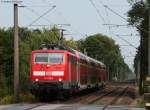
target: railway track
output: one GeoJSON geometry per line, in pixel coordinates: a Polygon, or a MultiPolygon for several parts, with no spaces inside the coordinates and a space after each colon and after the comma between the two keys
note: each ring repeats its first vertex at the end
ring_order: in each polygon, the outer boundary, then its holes
{"type": "MultiPolygon", "coordinates": [[[[74,104],[79,103],[84,104],[88,104],[88,101],[92,99],[91,98],[93,99],[93,94],[96,98],[99,94],[105,93],[107,91],[108,92],[109,91],[109,87],[106,87],[97,91],[91,92],[84,95],[80,95],[76,97],[72,97],[70,100],[63,102],[66,104],[74,104]]],[[[111,88],[111,87],[110,86],[110,88],[111,88]]]]}
{"type": "MultiPolygon", "coordinates": [[[[74,105],[79,104],[79,106],[84,104],[86,105],[90,104],[94,104],[101,105],[101,110],[105,110],[111,106],[109,105],[115,105],[119,103],[120,105],[124,99],[124,97],[127,97],[128,92],[131,90],[129,86],[125,86],[125,87],[120,86],[116,87],[117,86],[112,86],[108,87],[107,85],[107,87],[98,91],[96,91],[83,95],[78,96],[74,96],[67,100],[68,101],[63,101],[57,100],[57,99],[47,103],[41,103],[34,105],[31,107],[27,109],[24,110],[47,110],[51,109],[48,107],[55,108],[61,108],[65,107],[69,105],[70,105],[73,109],[74,105]],[[104,102],[102,103],[99,102],[104,102]]],[[[64,108],[63,110],[65,110],[64,108]]],[[[71,110],[70,108],[69,110],[71,110]]]]}
{"type": "Polygon", "coordinates": [[[24,110],[33,110],[41,106],[47,105],[47,103],[40,103],[42,104],[38,104],[24,110]]]}
{"type": "MultiPolygon", "coordinates": [[[[107,108],[108,108],[109,105],[115,105],[116,102],[123,96],[124,96],[124,95],[127,91],[129,87],[128,86],[126,87],[121,91],[123,92],[121,92],[114,97],[108,104],[104,105],[105,106],[101,109],[104,110],[107,108]]],[[[112,94],[116,92],[114,90],[114,92],[112,94]]],[[[121,89],[120,87],[119,89],[121,89]]]]}
{"type": "Polygon", "coordinates": [[[111,90],[102,95],[99,96],[88,103],[89,104],[93,104],[98,101],[109,95],[113,94],[114,92],[120,88],[121,87],[117,87],[117,88],[111,90]]]}

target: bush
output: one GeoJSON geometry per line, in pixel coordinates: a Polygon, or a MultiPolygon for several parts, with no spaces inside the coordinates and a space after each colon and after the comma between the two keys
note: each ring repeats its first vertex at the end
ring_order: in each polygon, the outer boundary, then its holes
{"type": "Polygon", "coordinates": [[[21,93],[20,96],[20,102],[36,102],[37,100],[32,94],[28,93],[21,93]]]}
{"type": "Polygon", "coordinates": [[[0,104],[9,104],[13,103],[13,96],[9,96],[11,95],[3,97],[0,101],[0,104]]]}
{"type": "MultiPolygon", "coordinates": [[[[19,102],[28,102],[32,103],[33,102],[37,102],[38,101],[32,94],[28,93],[22,93],[20,94],[20,98],[19,102]]],[[[2,98],[1,97],[0,104],[1,105],[10,104],[14,103],[14,96],[10,95],[6,96],[2,98]]]]}
{"type": "Polygon", "coordinates": [[[137,106],[140,107],[145,107],[145,101],[143,97],[143,96],[137,100],[137,106]]]}

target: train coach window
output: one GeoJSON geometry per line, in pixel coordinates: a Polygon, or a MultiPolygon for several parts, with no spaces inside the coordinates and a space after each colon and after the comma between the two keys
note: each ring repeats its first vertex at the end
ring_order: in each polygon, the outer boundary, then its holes
{"type": "Polygon", "coordinates": [[[70,56],[70,60],[71,64],[75,64],[76,62],[76,60],[74,56],[70,56]]]}
{"type": "Polygon", "coordinates": [[[35,56],[35,63],[38,64],[47,64],[48,62],[48,54],[46,53],[36,53],[35,56]]]}
{"type": "Polygon", "coordinates": [[[63,60],[64,54],[62,53],[50,53],[49,56],[49,64],[63,64],[63,60]]]}

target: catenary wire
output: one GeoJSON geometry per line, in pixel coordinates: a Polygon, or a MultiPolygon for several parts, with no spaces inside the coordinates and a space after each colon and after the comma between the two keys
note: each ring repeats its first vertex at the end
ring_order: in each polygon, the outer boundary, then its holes
{"type": "MultiPolygon", "coordinates": [[[[28,6],[24,8],[30,11],[35,14],[35,15],[40,16],[40,14],[34,10],[30,8],[28,6]]],[[[42,19],[43,19],[49,23],[51,23],[51,21],[43,16],[42,19]]],[[[53,24],[53,23],[52,22],[52,24],[53,24]]]]}
{"type": "Polygon", "coordinates": [[[98,15],[105,24],[105,20],[101,14],[99,10],[96,6],[94,2],[91,0],[89,0],[91,4],[95,9],[98,15]]]}
{"type": "Polygon", "coordinates": [[[54,6],[48,10],[36,19],[29,24],[28,26],[30,26],[36,22],[41,18],[47,14],[55,8],[57,6],[54,6]]]}
{"type": "MultiPolygon", "coordinates": [[[[128,20],[124,17],[112,9],[107,5],[102,4],[103,3],[99,0],[100,3],[106,8],[113,13],[123,19],[128,22],[128,20]]],[[[139,30],[142,30],[147,33],[149,32],[143,28],[139,28],[139,30]]],[[[139,26],[137,25],[132,25],[137,28],[139,26]]]]}

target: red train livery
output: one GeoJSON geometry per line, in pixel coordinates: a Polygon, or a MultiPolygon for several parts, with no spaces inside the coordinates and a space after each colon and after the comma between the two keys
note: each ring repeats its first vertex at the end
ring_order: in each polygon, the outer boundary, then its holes
{"type": "Polygon", "coordinates": [[[100,87],[106,79],[106,69],[105,65],[101,62],[87,56],[77,51],[67,47],[53,44],[43,44],[39,50],[32,51],[31,60],[30,74],[31,86],[31,93],[39,97],[39,96],[43,97],[44,95],[46,96],[49,94],[53,94],[57,93],[65,95],[69,94],[73,94],[73,93],[84,89],[96,87],[100,87]]]}

